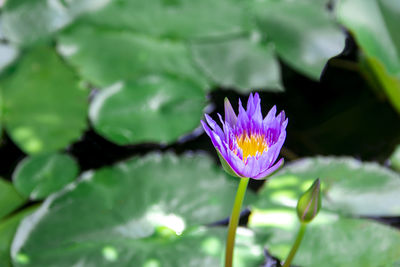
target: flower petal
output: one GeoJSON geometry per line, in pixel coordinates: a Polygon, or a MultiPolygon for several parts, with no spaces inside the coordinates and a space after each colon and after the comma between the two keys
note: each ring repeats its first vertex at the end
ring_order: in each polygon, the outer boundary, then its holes
{"type": "Polygon", "coordinates": [[[275,118],[276,113],[277,109],[275,104],[271,109],[266,116],[263,121],[263,124],[265,124],[275,118]]]}
{"type": "Polygon", "coordinates": [[[281,125],[282,125],[285,119],[285,112],[283,111],[281,111],[277,117],[277,119],[281,125]]]}
{"type": "Polygon", "coordinates": [[[262,120],[261,105],[261,101],[258,93],[255,93],[254,96],[250,95],[247,105],[247,114],[250,119],[251,117],[251,120],[256,122],[257,124],[261,124],[262,120]]]}
{"type": "Polygon", "coordinates": [[[223,154],[227,154],[222,152],[225,150],[223,148],[223,144],[221,139],[222,139],[217,133],[211,130],[205,122],[201,120],[201,123],[205,131],[210,138],[215,148],[223,154]]]}
{"type": "Polygon", "coordinates": [[[269,150],[265,152],[259,157],[260,166],[262,166],[260,172],[264,172],[264,171],[272,166],[276,160],[279,155],[279,150],[278,146],[274,145],[268,149],[269,150]],[[277,151],[278,149],[278,153],[277,151]]]}
{"type": "Polygon", "coordinates": [[[202,125],[204,130],[207,134],[210,138],[211,136],[212,130],[211,130],[207,124],[208,123],[206,123],[202,120],[200,121],[202,125]]]}
{"type": "Polygon", "coordinates": [[[226,151],[226,155],[224,157],[222,153],[218,153],[219,159],[220,157],[221,164],[226,172],[231,175],[235,177],[238,177],[243,178],[243,171],[244,165],[243,161],[236,156],[231,150],[227,149],[226,151]]]}
{"type": "Polygon", "coordinates": [[[222,139],[224,135],[224,133],[218,124],[207,114],[205,114],[205,118],[208,124],[209,126],[210,124],[211,129],[215,131],[222,139]]]}
{"type": "Polygon", "coordinates": [[[243,131],[246,129],[250,128],[250,121],[248,116],[245,110],[242,105],[240,98],[239,101],[239,111],[237,123],[236,125],[239,129],[237,130],[242,131],[243,131]]]}
{"type": "Polygon", "coordinates": [[[259,180],[261,179],[264,179],[269,175],[276,171],[277,170],[283,165],[284,161],[284,160],[282,157],[277,163],[270,168],[269,168],[263,172],[262,172],[254,177],[251,178],[259,180]]]}
{"type": "Polygon", "coordinates": [[[255,109],[254,104],[253,98],[254,98],[252,93],[250,93],[247,103],[246,112],[249,117],[253,114],[255,109]]]}
{"type": "Polygon", "coordinates": [[[282,132],[281,130],[281,126],[278,120],[275,119],[275,120],[270,121],[267,125],[263,125],[264,129],[263,129],[265,136],[266,136],[268,145],[271,146],[277,142],[282,132]]]}
{"type": "Polygon", "coordinates": [[[286,118],[286,119],[282,124],[282,130],[286,129],[288,122],[288,118],[286,118]]]}
{"type": "Polygon", "coordinates": [[[278,158],[279,154],[284,143],[286,138],[286,131],[281,131],[281,133],[278,139],[275,144],[270,147],[270,148],[273,152],[273,154],[271,156],[272,161],[271,164],[278,158]]]}
{"type": "Polygon", "coordinates": [[[225,98],[224,102],[225,122],[229,124],[231,127],[232,128],[236,125],[237,119],[236,113],[234,111],[231,104],[228,99],[229,98],[225,98]]]}
{"type": "Polygon", "coordinates": [[[259,162],[255,156],[251,156],[247,158],[247,162],[243,170],[243,174],[245,177],[252,178],[256,176],[260,173],[260,167],[259,162]]]}

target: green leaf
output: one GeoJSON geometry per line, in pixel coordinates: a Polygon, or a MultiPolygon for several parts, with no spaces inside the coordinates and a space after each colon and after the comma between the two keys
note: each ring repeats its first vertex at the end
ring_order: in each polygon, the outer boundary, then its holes
{"type": "Polygon", "coordinates": [[[374,58],[384,64],[385,67],[389,74],[399,77],[400,73],[400,40],[398,30],[393,30],[400,22],[400,9],[395,7],[397,0],[372,0],[368,1],[358,0],[342,0],[338,2],[337,9],[338,19],[352,32],[362,49],[368,57],[374,58]],[[393,14],[397,11],[397,17],[393,14]],[[353,16],[356,12],[357,16],[353,16]]]}
{"type": "Polygon", "coordinates": [[[210,158],[202,155],[187,155],[178,157],[171,154],[151,154],[145,157],[136,157],[115,166],[84,174],[80,181],[49,197],[37,211],[23,221],[19,228],[13,243],[12,252],[13,261],[16,266],[72,266],[80,262],[88,266],[129,266],[133,263],[144,263],[151,260],[170,266],[202,266],[206,263],[216,266],[221,255],[213,250],[223,248],[221,239],[205,241],[203,233],[191,232],[199,225],[211,223],[229,216],[238,180],[227,177],[223,170],[217,167],[210,158]]]}
{"type": "Polygon", "coordinates": [[[189,81],[181,80],[177,78],[164,76],[149,76],[136,81],[121,83],[117,83],[101,91],[94,99],[90,108],[90,118],[96,131],[108,139],[120,145],[141,143],[142,142],[157,142],[166,143],[174,141],[178,138],[198,127],[205,105],[205,97],[202,88],[196,84],[189,81]]]}
{"type": "Polygon", "coordinates": [[[340,213],[353,215],[372,216],[398,216],[400,213],[400,200],[398,196],[400,193],[400,175],[390,170],[375,163],[364,163],[349,157],[317,157],[313,158],[307,158],[288,165],[271,178],[271,182],[262,191],[260,200],[258,206],[272,202],[280,205],[291,202],[295,206],[298,198],[311,184],[316,178],[320,178],[322,185],[322,204],[323,208],[340,213]]]}
{"type": "Polygon", "coordinates": [[[210,77],[218,84],[224,87],[237,89],[241,92],[246,93],[255,89],[263,89],[267,91],[279,92],[283,91],[281,79],[280,66],[275,56],[274,49],[270,46],[263,46],[256,42],[244,38],[219,41],[207,42],[194,42],[191,47],[194,58],[197,63],[209,77],[210,77]]]}
{"type": "Polygon", "coordinates": [[[6,2],[2,9],[2,25],[4,33],[8,40],[16,43],[21,46],[27,46],[38,40],[47,38],[52,34],[72,22],[79,15],[86,12],[95,10],[101,7],[111,0],[81,0],[59,1],[35,0],[19,0],[17,1],[6,1],[6,2]]]}
{"type": "Polygon", "coordinates": [[[169,74],[182,78],[192,79],[205,88],[208,83],[204,76],[197,70],[192,62],[188,49],[183,42],[163,40],[126,31],[110,30],[105,30],[101,28],[81,24],[60,35],[58,49],[65,59],[78,69],[82,77],[97,86],[108,86],[114,83],[122,80],[139,78],[145,75],[169,74]]]}
{"type": "MultiPolygon", "coordinates": [[[[84,242],[66,249],[58,248],[52,250],[47,253],[35,249],[35,254],[20,253],[15,256],[14,266],[41,266],[41,264],[46,264],[46,266],[71,266],[80,262],[84,262],[86,266],[132,266],[132,262],[137,266],[151,267],[162,266],[186,266],[190,267],[207,266],[221,266],[226,230],[217,228],[209,229],[202,227],[189,230],[178,236],[163,229],[159,229],[157,233],[150,237],[142,239],[130,240],[117,238],[92,244],[84,242]]],[[[260,246],[255,245],[253,236],[248,236],[251,231],[247,230],[244,234],[238,233],[235,258],[235,266],[242,267],[259,267],[263,260],[263,251],[260,246]]]]}
{"type": "Polygon", "coordinates": [[[61,149],[77,139],[86,128],[87,101],[88,91],[78,86],[78,79],[73,71],[64,64],[54,51],[48,48],[40,47],[25,54],[13,72],[0,82],[0,89],[3,93],[4,103],[4,123],[6,129],[15,143],[28,154],[53,151],[61,149]]]}
{"type": "Polygon", "coordinates": [[[366,61],[367,67],[368,69],[378,82],[389,99],[394,108],[400,113],[400,74],[399,77],[389,75],[384,66],[380,61],[374,58],[368,58],[367,56],[366,61]]]}
{"type": "Polygon", "coordinates": [[[34,206],[23,210],[19,212],[11,217],[5,220],[0,223],[0,266],[11,266],[11,262],[10,251],[11,244],[16,231],[19,224],[22,219],[33,212],[38,207],[34,206]]]}
{"type": "Polygon", "coordinates": [[[387,29],[390,34],[393,43],[395,44],[397,52],[398,59],[400,59],[400,34],[397,27],[400,22],[400,5],[398,1],[394,0],[379,0],[378,3],[381,11],[383,15],[384,20],[386,24],[387,29]]]}
{"type": "Polygon", "coordinates": [[[399,172],[400,172],[400,145],[398,145],[395,150],[392,154],[390,158],[390,163],[391,167],[399,172]]]}
{"type": "Polygon", "coordinates": [[[28,197],[33,200],[40,200],[59,190],[75,179],[78,173],[78,166],[74,159],[67,155],[53,153],[51,154],[46,154],[28,157],[19,163],[13,174],[13,182],[16,188],[21,195],[28,197]]]}
{"type": "Polygon", "coordinates": [[[258,1],[253,6],[253,12],[255,13],[259,28],[274,44],[275,48],[279,55],[284,61],[298,71],[316,80],[320,78],[323,69],[329,59],[338,54],[343,50],[345,43],[345,34],[335,22],[333,18],[324,10],[320,6],[310,2],[288,1],[258,1]]]}
{"type": "MultiPolygon", "coordinates": [[[[362,219],[344,218],[328,212],[321,211],[317,217],[307,226],[306,233],[292,264],[297,266],[318,267],[322,266],[331,267],[345,267],[349,266],[356,267],[394,266],[394,262],[400,260],[400,232],[395,229],[370,220],[362,219]]],[[[296,233],[299,227],[295,209],[289,209],[286,207],[276,207],[263,210],[255,210],[250,218],[249,224],[251,228],[255,230],[256,235],[267,235],[269,239],[266,244],[270,253],[282,259],[286,258],[295,239],[296,233]]]]}
{"type": "Polygon", "coordinates": [[[367,66],[381,86],[392,104],[400,113],[400,34],[397,27],[400,23],[400,7],[397,0],[372,0],[367,2],[360,0],[341,0],[338,5],[337,10],[339,20],[351,31],[366,56],[366,60],[367,66]],[[354,15],[356,11],[357,16],[354,15]]]}
{"type": "Polygon", "coordinates": [[[392,266],[391,264],[400,259],[400,232],[393,228],[365,219],[356,219],[360,216],[397,216],[400,212],[400,204],[398,197],[400,190],[400,175],[375,163],[364,163],[348,157],[318,157],[302,159],[288,165],[269,180],[260,191],[259,198],[253,205],[253,211],[249,221],[250,227],[255,228],[261,227],[263,234],[270,237],[266,243],[271,253],[283,259],[288,255],[290,248],[294,241],[296,232],[299,225],[295,208],[300,195],[311,185],[315,178],[320,178],[322,191],[322,205],[319,215],[308,225],[304,240],[294,260],[294,265],[305,266],[347,266],[350,261],[354,267],[392,266]],[[371,240],[380,240],[372,243],[371,240]]]}
{"type": "Polygon", "coordinates": [[[25,199],[21,196],[18,193],[10,182],[3,180],[5,179],[0,179],[0,219],[3,218],[21,206],[25,203],[25,199]]]}
{"type": "Polygon", "coordinates": [[[246,1],[220,0],[216,1],[212,0],[193,1],[189,0],[118,0],[113,2],[103,9],[90,15],[89,21],[103,27],[110,27],[118,29],[127,29],[155,36],[173,39],[185,39],[211,37],[236,34],[240,33],[248,29],[249,20],[244,8],[246,1]]]}

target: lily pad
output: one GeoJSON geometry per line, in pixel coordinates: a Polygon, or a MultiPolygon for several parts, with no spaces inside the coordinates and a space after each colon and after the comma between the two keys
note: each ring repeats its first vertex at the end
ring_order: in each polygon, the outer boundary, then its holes
{"type": "Polygon", "coordinates": [[[10,249],[12,241],[18,226],[21,220],[26,216],[32,213],[37,207],[35,206],[23,210],[19,212],[11,217],[4,220],[0,223],[0,266],[11,266],[11,262],[10,249]]]}
{"type": "Polygon", "coordinates": [[[72,22],[75,18],[83,13],[96,10],[108,3],[111,0],[72,0],[68,1],[58,0],[51,1],[43,0],[21,0],[17,1],[6,1],[6,3],[2,9],[2,26],[4,31],[4,35],[11,41],[23,46],[28,45],[38,40],[47,38],[49,36],[72,22]]]}
{"type": "Polygon", "coordinates": [[[287,165],[273,177],[269,181],[260,191],[259,199],[253,205],[253,212],[249,219],[249,226],[270,238],[265,243],[271,253],[283,260],[288,254],[300,224],[296,212],[297,200],[315,179],[319,177],[322,185],[322,207],[317,217],[308,225],[305,237],[295,258],[293,264],[300,266],[336,266],[348,266],[349,262],[355,267],[390,266],[400,259],[400,232],[394,228],[370,220],[357,218],[361,216],[399,216],[399,205],[397,200],[400,190],[400,175],[375,163],[364,163],[348,157],[317,157],[303,159],[287,165]]]}
{"type": "Polygon", "coordinates": [[[299,1],[257,1],[253,6],[253,11],[256,16],[258,26],[268,39],[272,41],[279,56],[288,64],[301,73],[316,80],[320,78],[323,69],[330,58],[336,56],[344,49],[345,41],[345,34],[336,23],[333,17],[326,11],[318,5],[313,2],[299,1]]]}
{"type": "MultiPolygon", "coordinates": [[[[363,219],[345,218],[333,213],[322,211],[307,227],[304,238],[292,264],[298,266],[317,267],[321,266],[332,267],[346,267],[350,265],[354,267],[394,266],[393,264],[400,259],[400,232],[395,229],[370,220],[363,219]]],[[[249,226],[255,230],[256,235],[264,235],[270,238],[265,244],[271,254],[278,257],[283,260],[288,256],[291,247],[294,242],[299,225],[295,209],[282,206],[259,210],[254,210],[249,221],[249,226]]]]}
{"type": "MultiPolygon", "coordinates": [[[[188,230],[179,236],[164,229],[160,229],[152,236],[147,238],[132,240],[127,239],[113,238],[92,244],[84,241],[68,248],[56,248],[47,253],[37,249],[33,249],[34,254],[20,253],[15,256],[14,266],[41,266],[41,264],[46,264],[46,266],[72,266],[76,264],[82,264],[85,266],[132,266],[132,262],[137,266],[151,267],[164,266],[187,266],[191,267],[206,266],[220,266],[222,263],[222,257],[224,249],[224,241],[226,233],[225,229],[208,229],[201,227],[188,230]]],[[[263,259],[262,250],[261,246],[254,245],[253,237],[246,236],[239,231],[237,241],[237,249],[235,257],[235,266],[244,267],[254,267],[259,266],[263,259]]]]}
{"type": "Polygon", "coordinates": [[[19,228],[13,243],[12,250],[13,263],[17,266],[71,266],[78,263],[87,266],[130,266],[133,262],[144,263],[153,258],[155,263],[173,266],[204,266],[203,263],[218,263],[221,255],[214,252],[213,246],[221,248],[221,241],[205,240],[204,235],[191,231],[197,226],[214,222],[228,216],[230,212],[238,180],[230,178],[205,155],[186,155],[178,157],[171,154],[151,154],[141,158],[137,157],[112,167],[86,173],[80,181],[49,197],[35,213],[25,219],[19,228]],[[188,264],[179,265],[184,258],[188,264]],[[204,241],[203,249],[199,249],[204,241]]]}
{"type": "Polygon", "coordinates": [[[0,219],[3,218],[21,206],[25,203],[25,199],[20,195],[18,193],[15,189],[11,183],[3,179],[0,179],[0,219]]]}
{"type": "Polygon", "coordinates": [[[199,121],[201,117],[206,103],[204,93],[201,87],[194,83],[173,77],[161,76],[150,76],[136,81],[123,83],[117,83],[110,87],[101,91],[94,99],[90,108],[90,118],[96,131],[108,139],[120,145],[133,144],[145,142],[156,142],[167,143],[175,140],[198,127],[199,121]]]}
{"type": "Polygon", "coordinates": [[[86,121],[88,91],[78,85],[79,80],[71,69],[67,67],[52,49],[44,47],[39,47],[25,54],[12,73],[0,82],[0,89],[3,95],[4,107],[4,113],[3,118],[6,129],[15,143],[24,151],[29,154],[48,152],[61,149],[78,139],[87,126],[86,121]]]}
{"type": "Polygon", "coordinates": [[[88,20],[102,27],[110,27],[118,29],[127,29],[155,36],[173,39],[186,39],[212,37],[226,35],[238,34],[248,29],[249,21],[244,5],[247,1],[221,0],[216,1],[212,0],[193,1],[191,0],[148,0],[144,1],[140,0],[115,0],[106,7],[90,15],[88,20]]]}
{"type": "Polygon", "coordinates": [[[287,165],[272,178],[261,194],[260,201],[256,206],[259,207],[270,202],[282,205],[289,205],[295,207],[298,198],[316,178],[320,178],[322,185],[322,205],[324,209],[350,215],[373,216],[400,216],[400,201],[398,197],[400,193],[400,174],[374,163],[364,163],[349,157],[317,157],[315,158],[306,158],[287,165]]]}
{"type": "Polygon", "coordinates": [[[116,82],[126,80],[139,78],[146,75],[171,75],[192,80],[197,82],[206,89],[208,82],[201,72],[197,70],[192,62],[189,51],[183,42],[165,40],[126,31],[112,30],[108,30],[90,25],[84,24],[80,24],[65,32],[58,38],[58,49],[68,62],[75,66],[82,77],[97,86],[101,87],[108,86],[116,82]]]}
{"type": "Polygon", "coordinates": [[[264,89],[265,91],[282,92],[283,88],[281,80],[281,76],[280,67],[275,55],[274,49],[270,46],[263,46],[257,42],[244,38],[236,39],[208,42],[194,42],[191,46],[195,61],[204,71],[211,78],[218,84],[224,87],[231,88],[235,88],[244,93],[256,89],[264,89]]]}
{"type": "Polygon", "coordinates": [[[13,174],[13,182],[17,190],[24,196],[28,197],[33,200],[38,200],[43,199],[49,195],[63,188],[67,184],[73,181],[77,177],[78,171],[78,166],[74,159],[67,155],[55,153],[53,154],[46,154],[28,157],[19,163],[13,174]]]}

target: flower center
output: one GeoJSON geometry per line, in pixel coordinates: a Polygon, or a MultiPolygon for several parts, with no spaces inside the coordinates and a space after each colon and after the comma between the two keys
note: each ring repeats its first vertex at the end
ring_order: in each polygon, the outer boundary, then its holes
{"type": "Polygon", "coordinates": [[[250,137],[247,133],[243,133],[243,134],[239,136],[236,138],[237,144],[242,150],[243,154],[243,161],[244,161],[250,156],[254,156],[258,153],[260,155],[264,152],[268,150],[268,145],[264,136],[263,135],[255,134],[250,134],[250,137]]]}

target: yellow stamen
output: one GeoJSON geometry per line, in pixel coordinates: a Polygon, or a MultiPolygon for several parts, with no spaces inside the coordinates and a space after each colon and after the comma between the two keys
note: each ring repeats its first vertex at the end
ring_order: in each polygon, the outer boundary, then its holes
{"type": "Polygon", "coordinates": [[[244,161],[250,156],[255,156],[258,152],[260,156],[263,152],[264,152],[268,150],[268,145],[263,135],[255,134],[250,134],[250,137],[247,133],[243,133],[242,135],[237,137],[236,139],[238,146],[242,149],[243,155],[243,161],[244,161]]]}

